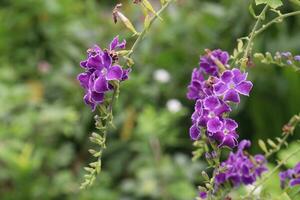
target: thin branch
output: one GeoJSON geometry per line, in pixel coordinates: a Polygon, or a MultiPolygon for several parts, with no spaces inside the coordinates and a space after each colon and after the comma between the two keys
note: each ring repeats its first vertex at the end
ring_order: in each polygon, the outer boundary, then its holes
{"type": "Polygon", "coordinates": [[[137,47],[138,45],[141,41],[143,37],[144,37],[148,30],[152,25],[157,18],[169,5],[173,0],[170,0],[165,3],[157,13],[157,15],[155,15],[150,19],[148,27],[144,27],[144,28],[140,34],[139,33],[138,37],[131,48],[126,56],[129,58],[137,47]]]}
{"type": "Polygon", "coordinates": [[[247,58],[249,51],[250,47],[252,44],[252,42],[255,36],[255,33],[259,25],[259,24],[263,19],[266,12],[269,7],[270,6],[266,5],[261,12],[257,18],[257,20],[251,32],[248,37],[249,39],[247,43],[247,45],[245,49],[243,58],[247,58]]]}

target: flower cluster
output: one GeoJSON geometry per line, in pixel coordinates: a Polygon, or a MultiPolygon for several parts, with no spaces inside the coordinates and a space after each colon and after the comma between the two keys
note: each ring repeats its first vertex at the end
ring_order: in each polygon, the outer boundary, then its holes
{"type": "Polygon", "coordinates": [[[238,125],[233,119],[226,117],[231,110],[229,103],[240,103],[240,94],[248,96],[253,86],[251,82],[246,80],[247,78],[247,72],[246,74],[235,68],[230,70],[228,68],[229,53],[219,50],[208,51],[206,55],[200,58],[200,67],[193,70],[191,83],[188,87],[188,91],[187,95],[188,99],[196,101],[195,106],[195,110],[192,116],[192,125],[190,129],[190,138],[197,141],[201,136],[201,132],[205,132],[210,139],[214,139],[219,143],[219,147],[226,146],[232,148],[238,144],[237,140],[238,136],[236,132],[238,125]],[[208,77],[205,79],[205,72],[208,77]],[[220,69],[225,69],[222,73],[220,69]]]}
{"type": "Polygon", "coordinates": [[[276,52],[276,56],[275,54],[274,59],[278,61],[278,60],[286,62],[286,64],[291,65],[294,63],[298,62],[299,64],[300,62],[300,55],[297,55],[293,56],[291,52],[276,52]]]}
{"type": "Polygon", "coordinates": [[[294,168],[283,171],[279,173],[280,180],[281,184],[281,187],[284,188],[286,187],[287,182],[289,182],[289,186],[293,186],[298,185],[300,184],[300,161],[294,168]]]}
{"type": "Polygon", "coordinates": [[[90,105],[93,111],[95,110],[96,106],[104,102],[105,93],[109,91],[115,89],[111,81],[122,81],[127,79],[130,69],[124,69],[119,65],[117,64],[118,60],[118,56],[115,50],[120,49],[124,49],[127,41],[123,40],[121,43],[117,35],[110,44],[108,49],[102,50],[99,46],[95,45],[87,51],[87,59],[80,63],[81,67],[85,69],[85,73],[80,73],[77,78],[79,81],[81,86],[85,89],[85,93],[84,100],[86,104],[90,105]]]}
{"type": "Polygon", "coordinates": [[[258,154],[253,157],[249,157],[251,156],[245,153],[244,154],[244,149],[250,147],[251,143],[247,140],[242,140],[239,144],[238,149],[236,153],[231,152],[227,160],[221,163],[219,170],[216,174],[215,181],[215,186],[218,187],[226,182],[233,184],[233,186],[238,186],[242,184],[246,185],[251,184],[255,182],[257,178],[261,176],[263,172],[267,171],[266,165],[266,161],[265,156],[258,154]]]}

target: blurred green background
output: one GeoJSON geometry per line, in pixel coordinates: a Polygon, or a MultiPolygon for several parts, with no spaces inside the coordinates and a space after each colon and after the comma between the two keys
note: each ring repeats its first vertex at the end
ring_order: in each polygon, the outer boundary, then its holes
{"type": "MultiPolygon", "coordinates": [[[[249,0],[221,0],[217,1],[179,0],[164,12],[162,22],[157,21],[145,39],[134,54],[136,64],[129,80],[121,84],[121,93],[114,111],[116,128],[109,133],[108,146],[103,159],[103,170],[94,187],[85,191],[79,191],[79,185],[83,179],[83,167],[92,159],[87,150],[91,147],[87,137],[94,130],[93,113],[82,101],[83,91],[76,80],[77,73],[83,72],[78,63],[85,58],[86,49],[95,43],[105,48],[115,35],[126,38],[130,47],[134,39],[121,23],[114,24],[111,15],[111,10],[118,1],[108,0],[0,0],[0,7],[0,196],[1,200],[69,199],[92,200],[170,199],[179,200],[193,199],[196,194],[196,186],[201,180],[200,171],[206,167],[203,161],[190,162],[193,147],[188,135],[193,103],[185,98],[186,90],[192,69],[198,65],[199,55],[203,53],[205,48],[220,48],[231,52],[236,44],[236,38],[247,35],[254,21],[248,12],[249,0]]],[[[258,152],[257,138],[272,138],[280,135],[282,126],[295,113],[300,112],[300,76],[291,69],[257,64],[250,70],[249,77],[255,84],[250,98],[245,98],[232,115],[239,123],[240,138],[252,139],[253,145],[252,152],[258,152]]],[[[300,17],[292,17],[283,23],[273,26],[256,40],[255,50],[259,52],[268,51],[272,52],[289,50],[296,54],[300,54],[300,17]]],[[[143,25],[143,16],[139,7],[128,0],[123,0],[122,12],[131,19],[140,31],[143,25]]],[[[281,10],[286,13],[300,8],[288,2],[281,10]]],[[[153,0],[154,7],[158,9],[159,1],[153,0]]]]}

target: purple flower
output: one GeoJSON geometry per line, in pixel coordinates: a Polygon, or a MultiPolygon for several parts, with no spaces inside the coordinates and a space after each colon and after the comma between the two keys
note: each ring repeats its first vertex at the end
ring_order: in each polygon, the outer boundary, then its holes
{"type": "Polygon", "coordinates": [[[289,169],[285,171],[280,172],[279,174],[281,186],[283,188],[287,187],[286,186],[287,182],[289,182],[289,186],[293,186],[300,185],[300,161],[294,168],[290,169],[289,169]]]}
{"type": "Polygon", "coordinates": [[[236,153],[231,152],[227,160],[221,163],[219,170],[217,173],[215,183],[217,188],[226,182],[233,184],[233,186],[238,186],[242,184],[248,185],[249,184],[253,184],[257,178],[261,176],[263,172],[268,171],[265,165],[266,163],[264,156],[260,155],[255,155],[254,158],[250,158],[249,154],[246,154],[242,151],[250,146],[250,141],[246,140],[242,140],[239,145],[236,153]]]}
{"type": "Polygon", "coordinates": [[[214,121],[218,121],[223,113],[231,111],[230,107],[220,99],[215,96],[209,96],[204,99],[205,100],[198,99],[195,106],[195,111],[192,116],[192,120],[193,124],[197,124],[199,126],[206,127],[208,123],[208,122],[213,123],[214,121]]]}
{"type": "Polygon", "coordinates": [[[206,199],[207,197],[207,192],[199,192],[199,195],[200,199],[206,199]]]}
{"type": "Polygon", "coordinates": [[[229,101],[237,103],[241,102],[240,101],[239,93],[240,94],[248,96],[249,96],[249,94],[253,86],[253,85],[250,81],[246,81],[247,77],[247,73],[243,73],[238,69],[235,68],[231,70],[226,70],[221,76],[219,79],[218,77],[216,82],[213,86],[214,93],[218,96],[223,96],[223,100],[225,101],[229,101]]]}
{"type": "Polygon", "coordinates": [[[288,58],[292,56],[291,52],[283,52],[280,54],[284,57],[288,58]]]}
{"type": "Polygon", "coordinates": [[[293,64],[291,60],[287,60],[286,62],[288,65],[292,65],[293,64]]]}
{"type": "Polygon", "coordinates": [[[190,136],[192,140],[198,140],[201,136],[201,131],[200,127],[203,127],[207,129],[207,133],[209,137],[216,140],[220,143],[219,147],[226,146],[231,147],[231,148],[237,145],[237,140],[238,136],[235,131],[237,127],[237,123],[230,119],[223,119],[221,114],[231,111],[230,107],[224,102],[216,96],[209,96],[202,100],[198,99],[195,106],[195,110],[192,116],[192,122],[193,124],[190,129],[190,136]]]}
{"type": "Polygon", "coordinates": [[[219,72],[217,64],[217,62],[219,62],[225,66],[228,64],[229,58],[229,54],[225,51],[219,50],[221,49],[217,49],[210,52],[209,50],[208,53],[204,56],[200,57],[200,68],[204,70],[207,74],[214,76],[218,76],[218,72],[219,72]]]}
{"type": "Polygon", "coordinates": [[[294,55],[294,60],[300,62],[300,55],[296,55],[295,57],[294,55]]]}
{"type": "Polygon", "coordinates": [[[80,84],[85,90],[84,102],[88,105],[90,105],[93,111],[94,111],[97,105],[103,103],[106,92],[113,90],[113,86],[110,81],[122,81],[127,79],[131,69],[123,69],[120,65],[116,64],[118,59],[115,50],[119,48],[125,48],[126,41],[124,39],[121,43],[117,35],[110,44],[108,49],[102,50],[99,46],[95,45],[87,51],[88,55],[86,60],[80,62],[81,67],[85,69],[86,71],[78,75],[77,78],[79,80],[80,84]]]}
{"type": "Polygon", "coordinates": [[[189,133],[192,140],[199,140],[203,131],[209,138],[218,142],[220,148],[225,146],[232,148],[238,145],[238,135],[236,132],[237,124],[234,120],[227,118],[224,119],[224,113],[232,111],[228,104],[228,101],[239,103],[240,101],[240,94],[248,96],[253,86],[251,82],[246,80],[247,78],[247,73],[243,73],[238,69],[227,70],[220,75],[218,70],[221,65],[228,66],[229,54],[226,52],[219,49],[212,51],[206,50],[208,53],[200,58],[200,64],[199,68],[195,68],[192,73],[191,81],[188,87],[187,99],[196,100],[195,108],[191,118],[192,120],[192,125],[190,128],[189,133]],[[207,78],[204,76],[208,75],[207,78]]]}
{"type": "Polygon", "coordinates": [[[192,73],[192,76],[190,85],[188,87],[187,99],[193,100],[202,99],[212,94],[212,88],[207,82],[204,78],[202,70],[200,69],[195,68],[192,73]]]}
{"type": "Polygon", "coordinates": [[[236,133],[235,129],[239,126],[238,125],[234,120],[227,118],[222,120],[215,120],[217,119],[211,120],[207,123],[207,129],[209,132],[209,136],[216,140],[220,143],[219,146],[220,147],[226,146],[230,148],[237,146],[238,142],[237,140],[238,136],[236,133]]]}

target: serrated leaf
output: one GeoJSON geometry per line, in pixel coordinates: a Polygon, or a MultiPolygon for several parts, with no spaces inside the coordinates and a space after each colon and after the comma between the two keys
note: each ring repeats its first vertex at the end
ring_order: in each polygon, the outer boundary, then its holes
{"type": "Polygon", "coordinates": [[[258,142],[259,145],[262,150],[266,153],[268,153],[268,151],[266,145],[264,141],[260,139],[258,142]]]}

